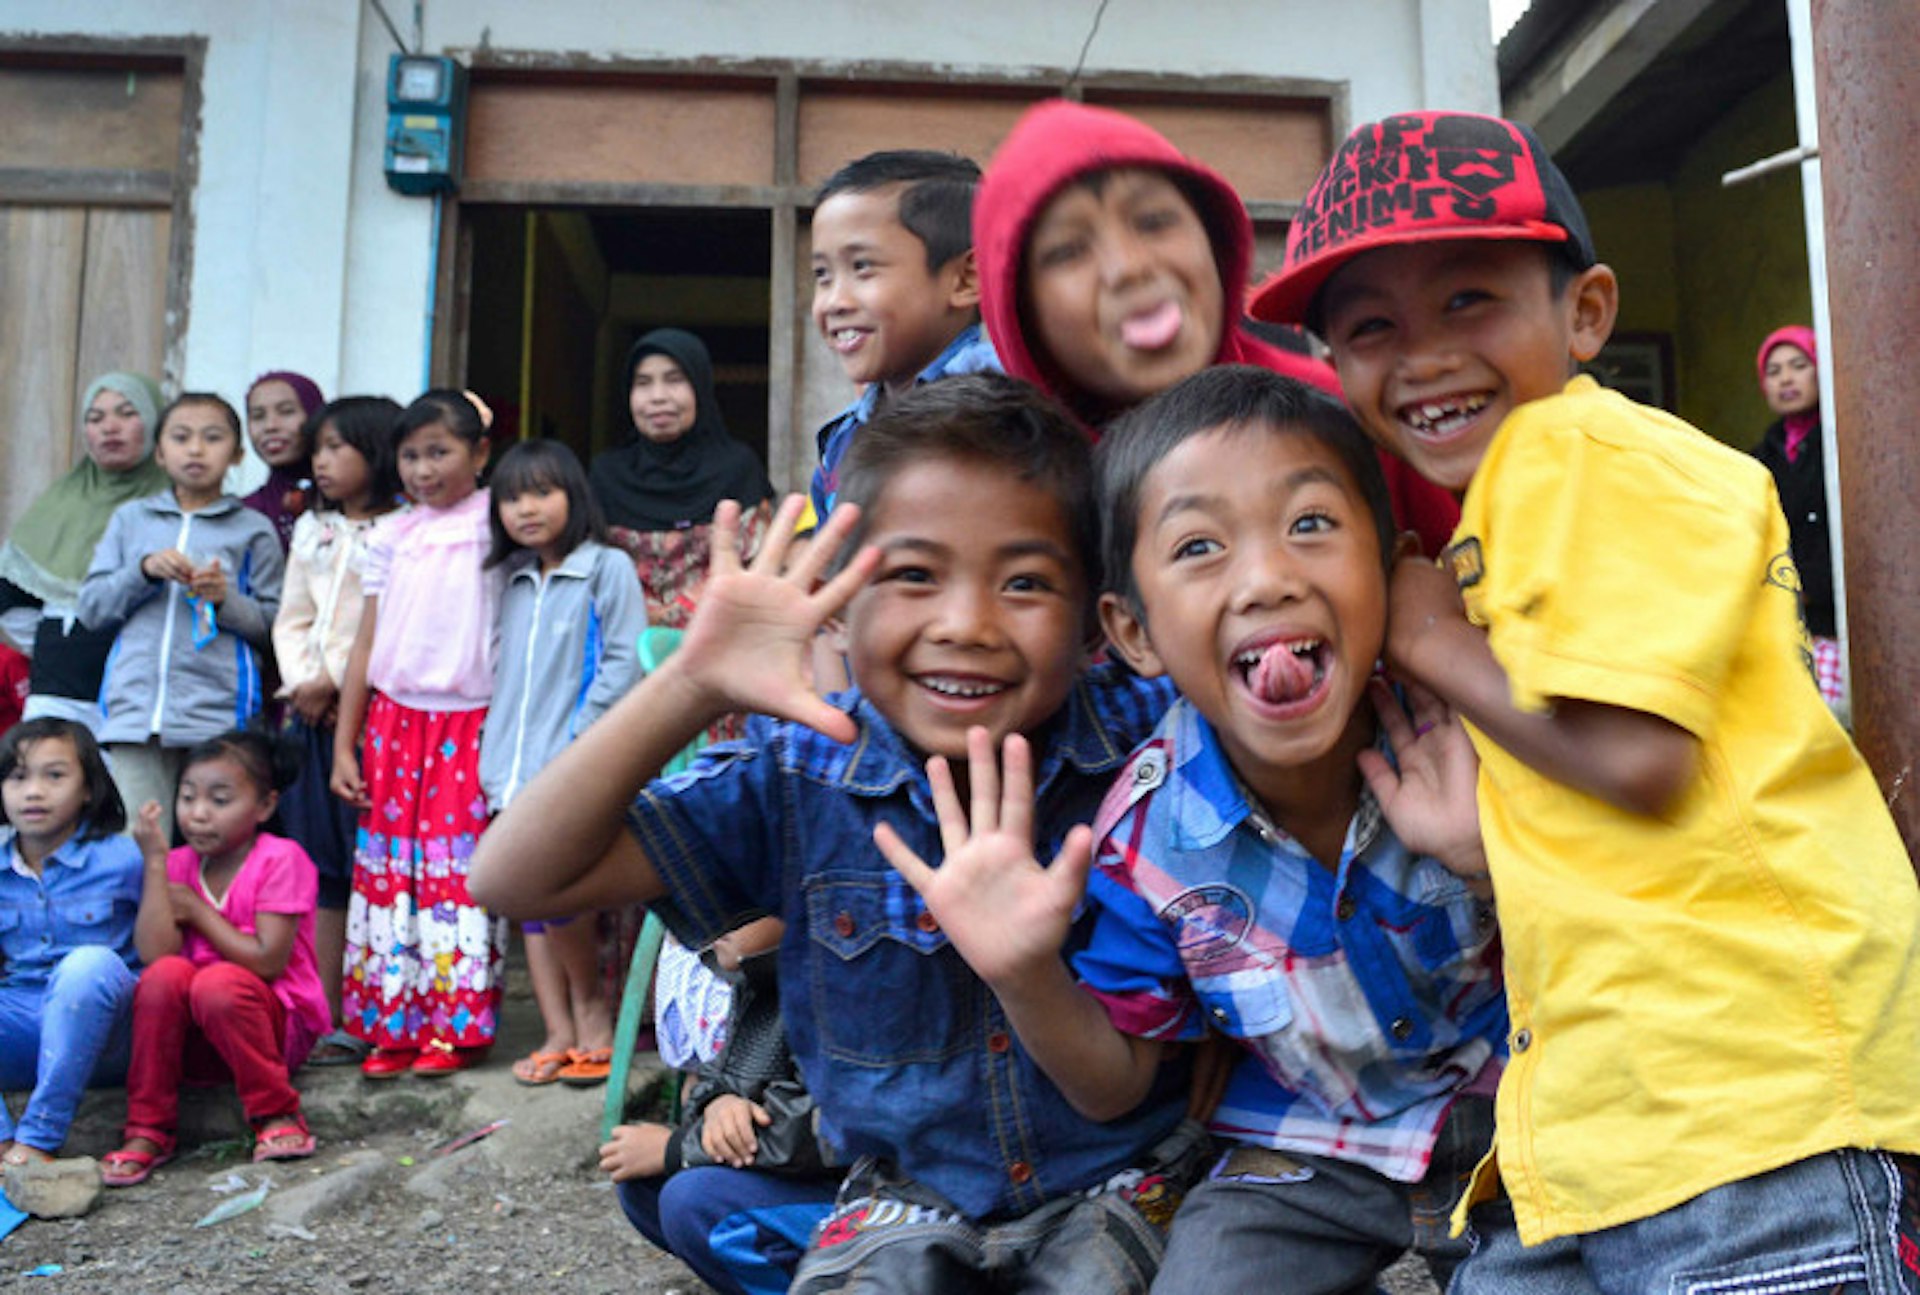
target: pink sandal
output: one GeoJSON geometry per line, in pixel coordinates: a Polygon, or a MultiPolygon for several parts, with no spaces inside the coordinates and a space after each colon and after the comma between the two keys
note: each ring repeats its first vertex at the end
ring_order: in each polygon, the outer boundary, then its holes
{"type": "Polygon", "coordinates": [[[254,1163],[300,1159],[313,1156],[318,1142],[308,1129],[302,1116],[296,1113],[291,1115],[270,1118],[255,1132],[256,1142],[252,1157],[254,1163]]]}
{"type": "Polygon", "coordinates": [[[145,1133],[128,1134],[128,1140],[137,1137],[156,1144],[156,1149],[152,1151],[142,1150],[128,1145],[109,1153],[101,1160],[101,1181],[104,1187],[114,1188],[134,1186],[144,1182],[159,1168],[173,1159],[174,1149],[171,1139],[161,1139],[145,1133]]]}

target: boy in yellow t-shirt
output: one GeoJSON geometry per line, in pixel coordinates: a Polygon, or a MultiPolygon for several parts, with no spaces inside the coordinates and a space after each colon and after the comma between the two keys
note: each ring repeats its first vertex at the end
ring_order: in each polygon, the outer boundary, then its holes
{"type": "Polygon", "coordinates": [[[1358,128],[1315,183],[1291,231],[1285,268],[1255,298],[1257,317],[1311,323],[1330,343],[1347,399],[1371,434],[1464,501],[1444,567],[1404,559],[1394,574],[1387,659],[1397,672],[1437,692],[1468,719],[1481,758],[1481,823],[1501,915],[1512,1019],[1511,1062],[1498,1091],[1496,1150],[1469,1200],[1479,1248],[1455,1279],[1454,1295],[1684,1289],[1920,1291],[1920,1249],[1913,1232],[1920,1117],[1920,891],[1872,776],[1822,703],[1807,667],[1785,522],[1765,469],[1681,422],[1573,375],[1609,336],[1618,295],[1567,183],[1523,126],[1464,114],[1422,112],[1358,128]]]}

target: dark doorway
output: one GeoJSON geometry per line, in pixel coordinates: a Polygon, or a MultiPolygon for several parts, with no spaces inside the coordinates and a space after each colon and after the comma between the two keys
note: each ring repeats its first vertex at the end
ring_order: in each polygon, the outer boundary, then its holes
{"type": "Polygon", "coordinates": [[[768,435],[772,216],[756,209],[562,207],[474,204],[462,207],[462,267],[468,293],[465,368],[468,384],[496,408],[496,440],[524,434],[562,440],[586,458],[632,435],[622,385],[626,352],[637,337],[657,326],[681,327],[701,337],[713,355],[717,398],[732,432],[766,460],[768,435]]]}

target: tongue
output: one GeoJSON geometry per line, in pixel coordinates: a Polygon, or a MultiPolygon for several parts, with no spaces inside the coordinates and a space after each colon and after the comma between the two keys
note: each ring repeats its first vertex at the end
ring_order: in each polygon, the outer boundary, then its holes
{"type": "Polygon", "coordinates": [[[1289,703],[1307,696],[1313,687],[1314,673],[1311,658],[1297,655],[1284,644],[1276,644],[1268,649],[1249,676],[1250,689],[1263,701],[1273,704],[1289,703]]]}
{"type": "Polygon", "coordinates": [[[1171,344],[1179,334],[1183,321],[1182,309],[1176,302],[1170,301],[1150,311],[1123,319],[1120,330],[1122,339],[1128,347],[1144,350],[1160,350],[1171,344]]]}

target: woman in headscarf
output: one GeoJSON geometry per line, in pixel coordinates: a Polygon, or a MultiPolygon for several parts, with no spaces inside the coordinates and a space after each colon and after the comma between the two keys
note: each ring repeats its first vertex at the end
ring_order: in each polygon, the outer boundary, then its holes
{"type": "Polygon", "coordinates": [[[160,404],[159,391],[151,380],[139,374],[112,372],[101,375],[87,387],[79,409],[84,454],[74,468],[47,488],[19,520],[0,552],[0,611],[20,638],[31,625],[32,664],[26,718],[55,714],[93,727],[98,719],[97,697],[105,664],[117,631],[92,631],[78,621],[75,609],[79,587],[112,514],[121,504],[170,489],[170,480],[152,457],[160,404]]]}
{"type": "Polygon", "coordinates": [[[613,542],[632,556],[646,597],[649,624],[680,628],[689,620],[708,566],[712,515],[719,501],[733,498],[743,506],[743,541],[751,552],[772,512],[773,488],[754,452],[728,432],[715,396],[710,355],[700,339],[682,330],[662,327],[643,335],[628,353],[622,390],[634,440],[595,457],[590,470],[591,487],[611,526],[613,542]]]}
{"type": "Polygon", "coordinates": [[[325,403],[321,390],[309,377],[290,371],[270,371],[257,377],[248,391],[245,409],[249,439],[255,452],[270,471],[265,483],[242,501],[246,506],[268,517],[284,550],[289,546],[294,523],[307,506],[311,472],[310,460],[303,428],[307,419],[325,403]]]}
{"type": "Polygon", "coordinates": [[[1813,645],[1815,678],[1830,707],[1842,707],[1844,691],[1837,631],[1821,428],[1817,343],[1814,330],[1798,324],[1778,328],[1762,342],[1756,359],[1762,395],[1777,418],[1751,452],[1771,471],[1789,527],[1790,552],[1800,581],[1802,614],[1813,645]]]}

